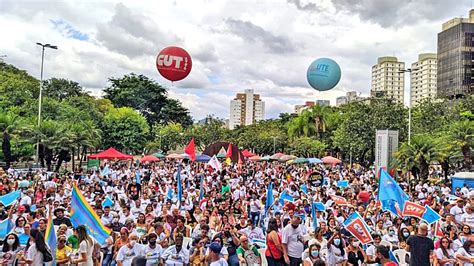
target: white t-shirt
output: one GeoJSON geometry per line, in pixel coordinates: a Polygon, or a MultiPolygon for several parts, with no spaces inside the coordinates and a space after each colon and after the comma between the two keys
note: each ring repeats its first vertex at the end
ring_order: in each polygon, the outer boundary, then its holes
{"type": "Polygon", "coordinates": [[[463,213],[463,209],[459,207],[456,205],[451,208],[450,213],[451,214],[455,217],[455,222],[458,224],[462,223],[461,222],[461,216],[463,213]]]}
{"type": "MultiPolygon", "coordinates": [[[[457,255],[461,255],[472,259],[474,256],[468,253],[464,248],[461,248],[457,250],[454,255],[456,257],[457,255]]],[[[472,265],[474,264],[470,263],[464,261],[462,262],[463,264],[461,265],[466,266],[474,266],[472,265]]]]}
{"type": "Polygon", "coordinates": [[[93,259],[92,254],[93,256],[94,243],[95,245],[94,240],[92,240],[92,243],[90,243],[84,240],[79,244],[79,256],[81,256],[81,254],[86,253],[87,261],[85,262],[79,263],[78,266],[93,266],[93,259]]]}
{"type": "Polygon", "coordinates": [[[223,258],[221,258],[217,261],[213,262],[210,263],[210,266],[228,266],[228,265],[227,261],[223,258]]]}
{"type": "Polygon", "coordinates": [[[301,258],[304,250],[304,246],[301,240],[300,242],[299,239],[303,239],[303,233],[301,228],[302,226],[301,225],[296,228],[297,229],[293,228],[291,224],[289,224],[283,229],[282,238],[282,243],[287,244],[288,250],[288,255],[291,257],[297,258],[301,258]]]}
{"type": "MultiPolygon", "coordinates": [[[[438,259],[453,259],[454,257],[454,251],[451,249],[447,249],[448,257],[445,256],[441,248],[439,248],[435,250],[435,254],[438,259]]],[[[446,263],[442,265],[444,266],[453,266],[453,263],[449,262],[451,263],[446,263]]]]}
{"type": "Polygon", "coordinates": [[[184,263],[189,263],[189,251],[183,246],[178,254],[176,251],[176,247],[175,244],[164,251],[162,256],[165,260],[165,265],[184,265],[184,263]]]}
{"type": "Polygon", "coordinates": [[[474,212],[473,212],[470,214],[466,212],[467,213],[462,214],[461,217],[461,222],[470,226],[472,231],[474,228],[474,212]]]}
{"type": "Polygon", "coordinates": [[[158,244],[156,244],[155,248],[151,248],[148,244],[144,249],[144,253],[147,260],[146,264],[147,266],[156,265],[158,264],[163,251],[161,246],[158,244]]]}
{"type": "Polygon", "coordinates": [[[131,248],[129,248],[128,245],[125,245],[120,248],[118,252],[116,260],[118,261],[122,261],[123,266],[131,266],[132,261],[136,256],[140,256],[143,255],[143,246],[140,244],[136,244],[131,248]]]}
{"type": "Polygon", "coordinates": [[[28,249],[27,252],[27,257],[26,255],[27,260],[31,260],[32,261],[31,265],[43,265],[43,254],[38,250],[37,249],[35,243],[32,243],[28,249]]]}

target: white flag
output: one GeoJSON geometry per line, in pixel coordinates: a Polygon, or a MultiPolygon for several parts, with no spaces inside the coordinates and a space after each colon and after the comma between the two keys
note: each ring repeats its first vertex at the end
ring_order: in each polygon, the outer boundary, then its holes
{"type": "Polygon", "coordinates": [[[222,166],[218,159],[217,158],[215,154],[209,161],[208,164],[210,166],[214,169],[217,170],[222,170],[222,166]]]}

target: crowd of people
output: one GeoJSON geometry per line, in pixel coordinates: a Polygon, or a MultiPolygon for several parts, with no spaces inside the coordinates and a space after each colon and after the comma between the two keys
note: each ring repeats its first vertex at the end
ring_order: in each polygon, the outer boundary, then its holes
{"type": "MultiPolygon", "coordinates": [[[[441,179],[432,179],[409,186],[402,177],[398,183],[410,197],[410,201],[429,206],[443,217],[438,223],[443,236],[435,235],[436,226],[414,217],[400,217],[382,208],[377,198],[378,183],[375,171],[360,166],[309,164],[289,164],[277,162],[245,162],[241,165],[223,165],[219,171],[202,163],[175,161],[163,161],[151,164],[116,162],[104,162],[100,169],[85,171],[79,170],[73,173],[25,172],[20,173],[11,168],[1,177],[0,194],[4,195],[17,189],[22,189],[21,196],[15,204],[0,207],[1,220],[9,219],[14,226],[4,235],[0,257],[0,265],[41,265],[52,257],[57,265],[213,265],[326,265],[335,266],[358,265],[396,265],[395,261],[412,265],[473,265],[474,259],[474,192],[463,186],[452,194],[450,184],[441,179]],[[73,227],[70,217],[71,207],[71,194],[73,183],[77,185],[103,224],[113,231],[104,243],[99,243],[89,235],[86,226],[73,227]],[[370,229],[373,242],[364,245],[344,227],[343,222],[352,212],[358,212],[370,229]],[[53,213],[53,222],[57,238],[55,251],[45,243],[49,211],[53,213]],[[312,212],[312,202],[321,202],[325,208],[312,212]],[[339,204],[333,199],[333,195],[345,198],[348,204],[339,204]],[[348,186],[339,186],[341,180],[348,180],[348,186]],[[266,202],[269,194],[273,196],[273,202],[266,202]],[[283,194],[294,200],[281,200],[283,194]]],[[[431,175],[438,174],[433,168],[431,175]]]]}

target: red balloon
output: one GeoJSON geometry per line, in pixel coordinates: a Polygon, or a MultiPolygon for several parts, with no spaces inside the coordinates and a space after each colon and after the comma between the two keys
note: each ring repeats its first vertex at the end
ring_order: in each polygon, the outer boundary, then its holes
{"type": "Polygon", "coordinates": [[[160,51],[157,57],[156,61],[156,65],[159,73],[165,78],[171,81],[176,81],[181,80],[188,76],[191,70],[192,66],[192,61],[190,55],[183,49],[179,47],[171,46],[160,51]]]}

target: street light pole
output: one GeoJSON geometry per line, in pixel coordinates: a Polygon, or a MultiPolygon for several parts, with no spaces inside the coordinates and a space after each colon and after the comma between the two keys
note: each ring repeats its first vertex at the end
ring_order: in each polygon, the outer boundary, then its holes
{"type": "MultiPolygon", "coordinates": [[[[49,44],[35,43],[38,45],[42,47],[41,65],[40,76],[40,85],[39,96],[38,103],[39,101],[38,108],[38,119],[37,123],[38,129],[39,130],[41,123],[42,100],[43,75],[44,57],[45,48],[48,48],[57,50],[58,48],[59,47],[49,44]]],[[[39,145],[40,140],[38,137],[37,143],[37,147],[36,156],[37,163],[39,166],[39,145]]]]}
{"type": "Polygon", "coordinates": [[[275,154],[276,150],[276,138],[278,137],[272,136],[273,140],[273,154],[275,154]]]}
{"type": "MultiPolygon", "coordinates": [[[[411,125],[412,121],[411,114],[411,84],[410,87],[409,91],[409,95],[408,112],[409,110],[408,117],[408,145],[412,144],[411,143],[411,125]]],[[[413,69],[409,68],[407,69],[402,69],[398,72],[401,73],[410,73],[410,79],[411,77],[411,73],[414,71],[420,70],[415,68],[413,69]]]]}

